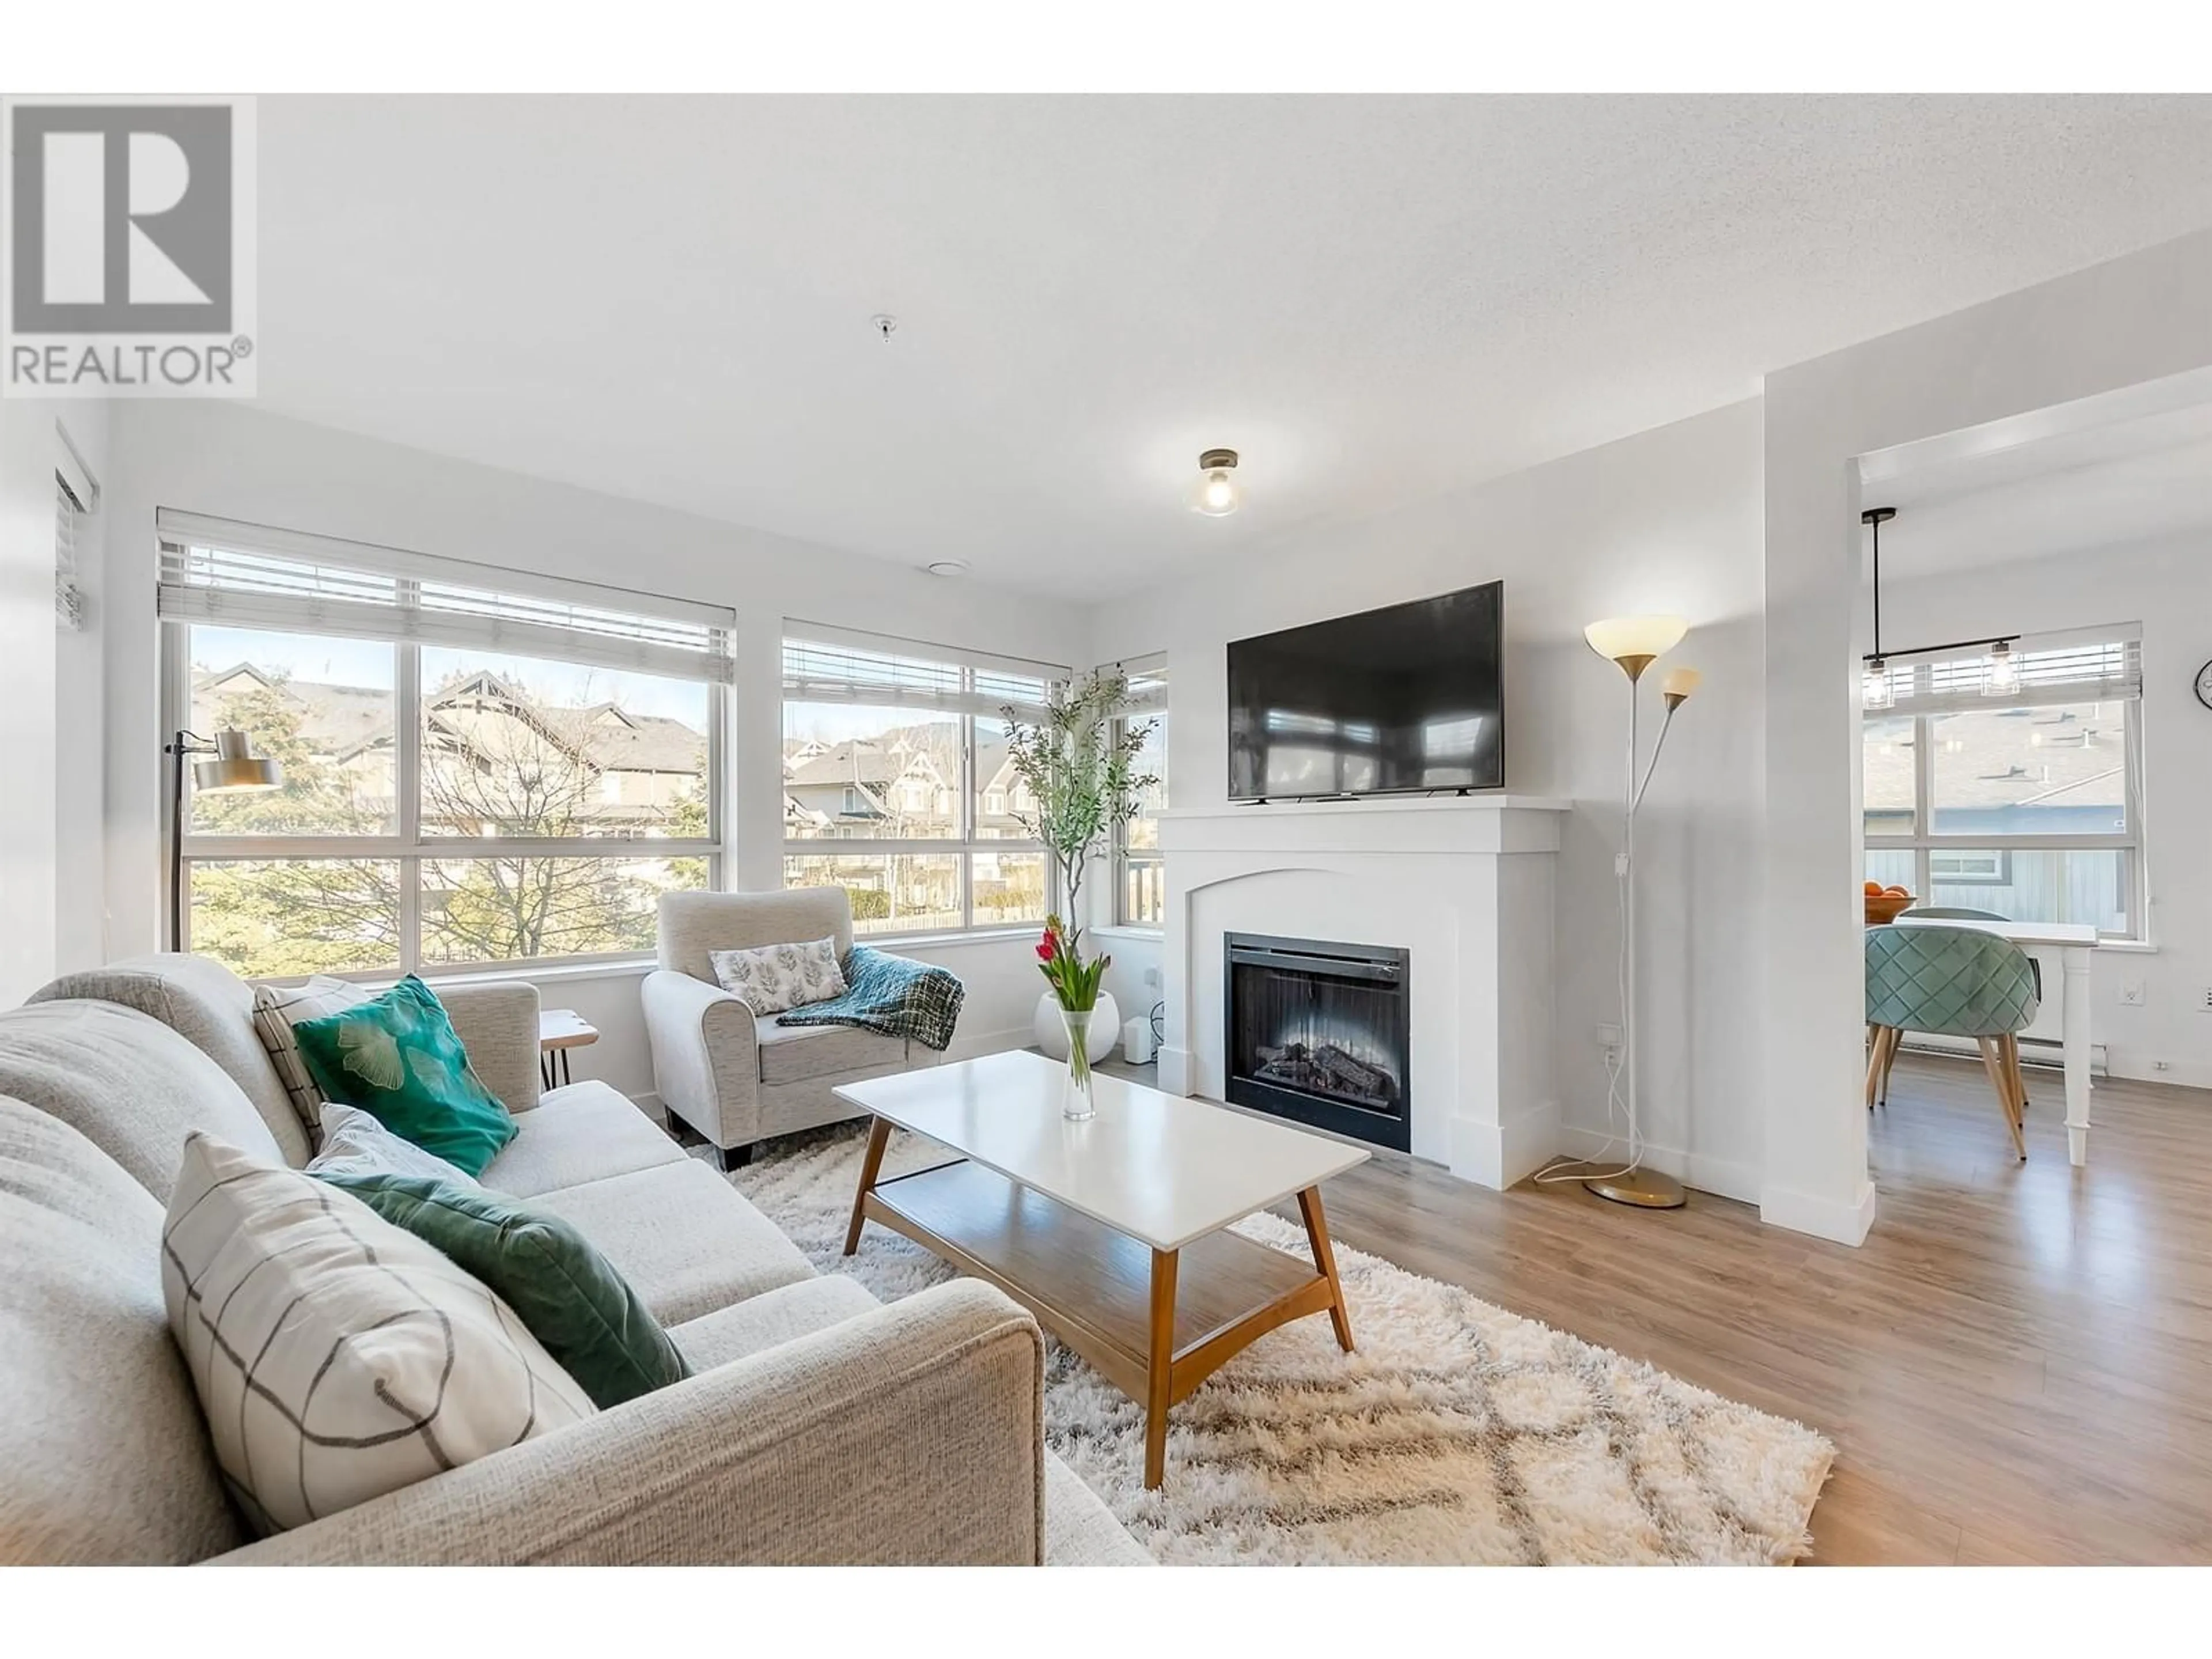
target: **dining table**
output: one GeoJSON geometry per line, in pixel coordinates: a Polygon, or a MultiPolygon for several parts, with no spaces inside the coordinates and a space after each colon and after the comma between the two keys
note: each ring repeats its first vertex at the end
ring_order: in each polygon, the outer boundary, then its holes
{"type": "Polygon", "coordinates": [[[2098,930],[2091,925],[1903,915],[1890,925],[1942,927],[1974,929],[2002,937],[2027,951],[2056,953],[2062,967],[2061,1012],[2063,1069],[2069,1163],[2075,1167],[2086,1165],[2091,1091],[2091,955],[2101,944],[2098,930]]]}

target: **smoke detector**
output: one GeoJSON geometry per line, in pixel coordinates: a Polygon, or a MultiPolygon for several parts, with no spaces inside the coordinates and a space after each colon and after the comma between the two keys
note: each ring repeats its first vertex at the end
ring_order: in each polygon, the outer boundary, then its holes
{"type": "Polygon", "coordinates": [[[886,342],[898,328],[898,321],[896,317],[887,313],[878,313],[870,319],[870,326],[886,342]]]}
{"type": "Polygon", "coordinates": [[[929,562],[925,568],[928,574],[943,578],[957,578],[967,574],[971,568],[968,561],[955,559],[941,559],[929,562]]]}

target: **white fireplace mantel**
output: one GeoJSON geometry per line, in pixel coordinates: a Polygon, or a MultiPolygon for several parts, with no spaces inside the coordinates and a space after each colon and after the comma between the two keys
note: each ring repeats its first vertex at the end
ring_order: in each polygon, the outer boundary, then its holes
{"type": "Polygon", "coordinates": [[[1564,799],[1496,794],[1387,797],[1170,809],[1159,819],[1166,890],[1163,956],[1166,1028],[1159,1063],[1163,1088],[1220,1099],[1225,1085],[1225,933],[1244,932],[1395,946],[1410,951],[1411,1046],[1408,1085],[1413,1152],[1482,1185],[1503,1188],[1528,1174],[1557,1150],[1558,1106],[1553,1091],[1553,890],[1564,799]]]}

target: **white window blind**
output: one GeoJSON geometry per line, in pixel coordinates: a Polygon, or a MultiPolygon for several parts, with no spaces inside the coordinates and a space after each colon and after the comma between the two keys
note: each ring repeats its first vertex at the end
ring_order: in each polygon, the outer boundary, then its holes
{"type": "Polygon", "coordinates": [[[1168,710],[1167,679],[1164,654],[1161,653],[1114,664],[1125,678],[1129,690],[1126,710],[1130,716],[1164,714],[1168,710]]]}
{"type": "Polygon", "coordinates": [[[792,628],[804,631],[784,641],[782,690],[786,702],[911,707],[994,718],[1008,704],[1028,713],[1042,707],[1052,682],[1066,677],[1067,670],[1051,665],[792,623],[792,628]]]}
{"type": "Polygon", "coordinates": [[[62,626],[74,630],[82,626],[82,598],[76,581],[79,557],[77,546],[78,520],[85,508],[65,479],[56,474],[55,600],[58,620],[62,626]]]}
{"type": "Polygon", "coordinates": [[[1888,667],[1896,715],[2136,699],[2142,693],[2142,669],[2138,627],[2116,625],[2085,631],[2025,636],[2013,645],[2019,679],[2018,690],[1996,696],[1985,695],[1990,661],[1986,647],[1958,656],[1893,662],[1888,667]]]}
{"type": "Polygon", "coordinates": [[[162,618],[253,629],[312,632],[460,647],[490,647],[520,654],[716,683],[731,680],[734,612],[718,607],[264,527],[234,524],[165,510],[156,515],[160,543],[159,607],[162,618]]]}

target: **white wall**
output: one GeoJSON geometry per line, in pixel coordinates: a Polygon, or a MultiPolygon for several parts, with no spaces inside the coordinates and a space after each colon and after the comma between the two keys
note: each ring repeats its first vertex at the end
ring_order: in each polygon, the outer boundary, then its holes
{"type": "MultiPolygon", "coordinates": [[[[56,466],[64,452],[62,431],[98,481],[106,471],[107,406],[95,402],[9,399],[0,403],[0,751],[8,757],[9,783],[0,793],[0,1006],[12,1006],[62,968],[85,965],[88,939],[96,952],[100,908],[100,647],[96,635],[71,634],[58,628],[54,605],[56,466]]],[[[104,513],[80,525],[80,580],[97,616],[104,513]]]]}
{"type": "MultiPolygon", "coordinates": [[[[1618,936],[1611,860],[1617,843],[1627,703],[1623,678],[1580,641],[1582,624],[1601,617],[1664,610],[1689,617],[1693,629],[1673,659],[1704,668],[1706,684],[1684,710],[1641,817],[1644,1122],[1656,1164],[1712,1191],[1758,1196],[1762,1109],[1752,1021],[1759,969],[1744,939],[1757,903],[1760,855],[1760,408],[1754,399],[1493,482],[1349,525],[1316,526],[1274,538],[1158,592],[1101,608],[1091,656],[1101,661],[1164,649],[1169,653],[1170,805],[1202,807],[1226,798],[1225,643],[1231,639],[1504,578],[1507,635],[1507,787],[1515,793],[1573,799],[1559,866],[1556,996],[1557,1078],[1572,1146],[1586,1146],[1605,1121],[1605,1083],[1595,1027],[1617,1018],[1614,972],[1618,936]]],[[[1137,974],[1151,954],[1133,940],[1115,940],[1118,973],[1137,974]]],[[[1646,711],[1656,716],[1656,686],[1646,684],[1646,711]]]]}
{"type": "MultiPolygon", "coordinates": [[[[165,507],[734,606],[738,613],[736,713],[731,769],[735,887],[762,889],[781,884],[780,639],[787,617],[1073,665],[1086,661],[1087,617],[1073,605],[931,577],[911,568],[447,459],[224,404],[173,402],[120,403],[112,416],[104,612],[107,956],[118,957],[159,948],[161,922],[158,629],[155,617],[155,510],[165,507]]],[[[952,943],[917,952],[953,968],[969,986],[962,1025],[963,1048],[1027,1030],[1036,988],[1025,940],[952,943]]],[[[543,991],[549,1006],[574,1006],[600,1025],[604,1039],[576,1067],[641,1096],[652,1088],[632,973],[550,979],[543,991]]],[[[81,828],[96,842],[97,818],[81,828]]]]}
{"type": "Polygon", "coordinates": [[[2194,676],[2212,654],[2212,541],[2197,537],[1883,581],[1885,615],[1910,618],[1910,640],[1971,638],[1994,631],[2037,633],[2112,623],[2141,623],[2145,682],[2142,713],[2145,788],[2144,848],[2150,886],[2149,949],[2106,948],[2093,956],[2093,1031],[2116,1075],[2212,1087],[2212,1015],[2201,1009],[2206,988],[2212,985],[2212,717],[2192,693],[2194,676]],[[2123,1005],[2121,989],[2132,981],[2145,989],[2141,1006],[2123,1005]]]}
{"type": "Polygon", "coordinates": [[[1869,623],[1857,598],[1861,555],[1859,456],[2006,421],[2212,366],[2212,233],[2203,233],[2083,270],[1772,374],[1765,380],[1765,885],[1760,1026],[1765,1044],[1765,1182],[1760,1201],[1765,1219],[1852,1243],[1863,1238],[1875,1213],[1858,1081],[1863,1073],[1863,914],[1856,882],[1860,803],[1857,666],[1869,623]]]}

